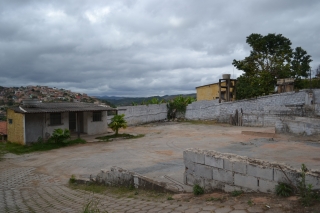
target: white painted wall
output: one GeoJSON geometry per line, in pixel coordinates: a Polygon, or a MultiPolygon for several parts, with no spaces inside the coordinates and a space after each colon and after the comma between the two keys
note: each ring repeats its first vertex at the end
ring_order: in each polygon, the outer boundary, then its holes
{"type": "Polygon", "coordinates": [[[126,106],[122,107],[118,107],[119,112],[117,113],[120,114],[125,114],[125,120],[127,121],[128,125],[134,125],[153,122],[164,120],[167,118],[167,108],[166,104],[149,104],[151,105],[126,106]]]}
{"type": "Polygon", "coordinates": [[[88,119],[84,120],[85,124],[86,122],[85,128],[86,126],[85,130],[88,135],[92,135],[99,134],[107,133],[108,128],[108,124],[107,113],[108,112],[104,111],[102,113],[102,121],[97,121],[93,122],[92,120],[93,116],[93,112],[86,112],[83,114],[87,114],[83,117],[88,119]]]}

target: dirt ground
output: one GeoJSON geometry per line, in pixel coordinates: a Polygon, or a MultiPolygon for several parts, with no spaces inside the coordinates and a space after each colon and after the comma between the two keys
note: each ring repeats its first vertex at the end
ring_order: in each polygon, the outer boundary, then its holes
{"type": "MultiPolygon", "coordinates": [[[[72,174],[81,177],[95,176],[102,169],[108,169],[112,166],[115,166],[134,171],[141,174],[159,181],[173,182],[179,187],[183,185],[183,173],[184,169],[183,158],[183,151],[188,148],[196,148],[213,150],[225,153],[234,153],[240,155],[269,161],[285,163],[299,169],[303,162],[310,169],[320,169],[320,137],[309,137],[274,134],[274,128],[263,128],[230,126],[226,124],[197,124],[186,122],[177,123],[175,122],[161,122],[144,125],[128,127],[128,128],[119,132],[134,134],[145,134],[145,137],[127,140],[117,140],[110,142],[94,142],[50,151],[27,154],[19,156],[11,154],[6,154],[6,159],[7,166],[13,165],[17,165],[26,167],[31,166],[37,168],[37,172],[52,176],[66,182],[72,174]]],[[[94,137],[85,137],[89,141],[94,141],[94,137]]]]}

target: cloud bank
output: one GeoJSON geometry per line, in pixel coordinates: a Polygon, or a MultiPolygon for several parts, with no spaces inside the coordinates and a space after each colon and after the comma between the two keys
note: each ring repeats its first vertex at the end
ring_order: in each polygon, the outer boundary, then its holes
{"type": "Polygon", "coordinates": [[[52,1],[12,0],[0,3],[0,86],[45,85],[68,89],[93,95],[144,96],[186,93],[194,93],[197,86],[217,82],[223,73],[229,73],[236,77],[242,74],[231,65],[233,59],[242,59],[249,54],[249,46],[245,43],[246,37],[253,33],[267,34],[272,33],[282,34],[291,40],[294,48],[301,45],[313,58],[312,67],[316,68],[320,63],[320,24],[319,20],[320,2],[315,0],[304,1],[266,0],[257,1],[251,0],[224,1],[162,0],[98,1],[76,0],[52,1]]]}

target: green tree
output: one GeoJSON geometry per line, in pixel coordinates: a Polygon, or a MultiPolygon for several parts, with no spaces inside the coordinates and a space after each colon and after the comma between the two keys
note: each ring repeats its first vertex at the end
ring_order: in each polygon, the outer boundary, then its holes
{"type": "Polygon", "coordinates": [[[127,123],[125,119],[124,118],[125,115],[123,114],[119,115],[113,115],[115,116],[111,119],[111,123],[108,125],[115,133],[115,135],[118,135],[118,132],[120,128],[124,128],[124,130],[127,126],[127,123]]]}
{"type": "Polygon", "coordinates": [[[309,75],[311,69],[310,64],[312,61],[311,56],[306,54],[308,53],[300,47],[297,47],[293,53],[293,58],[291,62],[291,77],[295,78],[295,87],[299,89],[301,89],[303,88],[302,84],[301,80],[302,81],[301,77],[307,78],[309,75]]]}
{"type": "Polygon", "coordinates": [[[233,60],[233,64],[238,70],[242,70],[244,73],[238,78],[237,91],[237,99],[249,98],[261,95],[266,95],[274,91],[274,87],[276,84],[277,79],[286,78],[294,78],[298,81],[303,77],[308,77],[307,73],[310,68],[311,56],[306,54],[308,53],[300,47],[298,47],[293,51],[291,47],[291,41],[280,34],[269,34],[265,36],[258,34],[251,34],[246,41],[252,49],[249,56],[242,60],[233,60]]]}

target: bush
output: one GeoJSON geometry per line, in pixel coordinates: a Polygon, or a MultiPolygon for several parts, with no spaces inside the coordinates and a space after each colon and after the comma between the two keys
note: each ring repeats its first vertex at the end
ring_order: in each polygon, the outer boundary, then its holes
{"type": "Polygon", "coordinates": [[[167,103],[167,110],[168,108],[167,117],[169,119],[175,119],[178,113],[179,114],[185,114],[187,105],[190,104],[195,101],[195,99],[191,97],[187,97],[179,96],[171,100],[167,103]]]}
{"type": "Polygon", "coordinates": [[[49,141],[54,141],[56,143],[67,143],[70,138],[70,131],[67,129],[61,130],[63,129],[58,128],[53,131],[52,135],[49,139],[49,141]]]}
{"type": "Polygon", "coordinates": [[[276,193],[278,196],[287,197],[288,197],[293,194],[293,189],[289,184],[283,183],[278,183],[280,184],[276,185],[276,193]]]}
{"type": "Polygon", "coordinates": [[[72,174],[69,180],[69,183],[74,184],[76,181],[76,176],[73,174],[72,174]]]}
{"type": "Polygon", "coordinates": [[[244,193],[243,192],[242,190],[237,191],[239,190],[233,190],[235,191],[231,192],[231,195],[234,197],[238,196],[244,193]]]}
{"type": "Polygon", "coordinates": [[[300,172],[301,179],[298,184],[298,189],[300,200],[303,206],[311,206],[315,201],[319,199],[318,195],[316,193],[312,188],[313,188],[312,184],[306,184],[306,174],[308,171],[307,166],[306,168],[305,164],[302,164],[301,169],[301,174],[300,172]]]}
{"type": "Polygon", "coordinates": [[[197,184],[196,183],[193,187],[193,194],[196,195],[200,195],[204,194],[204,189],[200,186],[197,184]]]}

